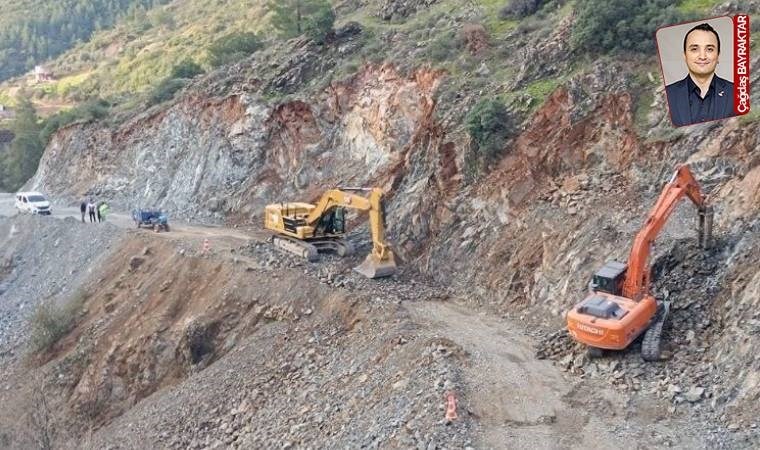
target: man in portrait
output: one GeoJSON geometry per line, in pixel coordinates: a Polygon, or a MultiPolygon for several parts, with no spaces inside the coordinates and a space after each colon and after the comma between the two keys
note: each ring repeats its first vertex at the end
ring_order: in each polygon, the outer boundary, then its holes
{"type": "Polygon", "coordinates": [[[683,79],[666,86],[666,92],[673,125],[679,126],[719,119],[730,117],[734,115],[733,93],[734,89],[733,83],[717,76],[715,72],[717,67],[721,48],[720,38],[716,30],[707,23],[702,23],[690,29],[684,37],[683,44],[684,57],[688,70],[687,76],[683,79]]]}

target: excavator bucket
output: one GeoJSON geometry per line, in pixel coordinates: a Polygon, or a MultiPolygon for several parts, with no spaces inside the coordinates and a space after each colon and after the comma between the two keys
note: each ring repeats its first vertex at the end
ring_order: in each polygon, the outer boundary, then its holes
{"type": "Polygon", "coordinates": [[[392,253],[389,253],[390,256],[386,259],[382,260],[373,253],[370,253],[362,264],[354,268],[355,271],[370,279],[385,277],[393,275],[396,271],[396,265],[392,253]]]}

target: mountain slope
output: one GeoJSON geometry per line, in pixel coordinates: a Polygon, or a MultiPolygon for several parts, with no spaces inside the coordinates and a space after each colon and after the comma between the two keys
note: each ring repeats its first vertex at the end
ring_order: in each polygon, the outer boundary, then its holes
{"type": "MultiPolygon", "coordinates": [[[[56,131],[29,188],[45,190],[64,203],[88,194],[107,199],[118,209],[158,205],[177,217],[244,228],[254,242],[203,257],[200,237],[167,233],[118,249],[106,268],[90,279],[93,292],[80,323],[38,363],[55,385],[73,431],[82,426],[77,414],[91,414],[97,443],[140,447],[127,440],[132,428],[149,431],[153,446],[177,448],[218,446],[257,447],[505,447],[539,429],[562,445],[599,447],[598,435],[651,447],[753,448],[760,436],[757,427],[757,328],[760,207],[760,123],[756,115],[673,129],[653,54],[581,52],[571,46],[578,2],[551,2],[524,20],[497,18],[500,2],[385,1],[342,4],[336,34],[322,46],[303,38],[271,43],[248,58],[194,79],[170,101],[138,109],[127,108],[105,120],[72,124],[56,131]],[[688,163],[715,206],[715,245],[706,253],[694,245],[695,212],[685,204],[678,207],[652,253],[655,293],[674,302],[673,318],[667,332],[669,360],[644,365],[636,346],[591,362],[563,330],[563,313],[585,295],[589,276],[608,259],[625,260],[633,238],[675,166],[688,163]],[[294,200],[310,201],[333,186],[381,186],[387,191],[387,232],[402,269],[393,279],[368,282],[352,275],[352,260],[330,258],[309,265],[272,250],[260,225],[264,204],[294,200]],[[495,111],[506,118],[490,151],[483,153],[472,111],[495,111]],[[525,368],[540,366],[526,349],[532,343],[555,364],[538,378],[525,368]],[[453,390],[460,403],[459,421],[444,425],[444,397],[453,390]],[[535,381],[551,392],[537,400],[521,396],[525,389],[504,380],[535,381]],[[554,391],[543,376],[565,380],[571,388],[554,391]],[[477,108],[492,101],[504,109],[477,108]]],[[[369,250],[364,222],[358,217],[349,235],[360,255],[369,250]]],[[[737,3],[711,8],[710,16],[736,12],[737,3]]]]}

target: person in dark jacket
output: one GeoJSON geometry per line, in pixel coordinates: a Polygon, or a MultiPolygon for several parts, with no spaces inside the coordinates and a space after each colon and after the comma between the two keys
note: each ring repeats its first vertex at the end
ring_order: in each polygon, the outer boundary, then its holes
{"type": "Polygon", "coordinates": [[[681,80],[666,86],[666,92],[672,121],[675,126],[680,126],[730,117],[734,115],[734,84],[717,76],[715,72],[720,52],[720,39],[718,33],[707,22],[694,27],[685,35],[683,44],[684,56],[689,72],[687,76],[681,80]]]}
{"type": "Polygon", "coordinates": [[[83,200],[80,205],[81,219],[83,223],[85,222],[85,218],[87,210],[87,202],[84,200],[83,200]]]}

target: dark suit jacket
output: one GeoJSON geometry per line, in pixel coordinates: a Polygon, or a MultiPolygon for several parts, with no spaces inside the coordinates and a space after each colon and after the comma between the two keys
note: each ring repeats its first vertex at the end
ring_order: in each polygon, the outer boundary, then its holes
{"type": "MultiPolygon", "coordinates": [[[[690,114],[688,85],[687,83],[689,75],[686,78],[666,86],[666,91],[668,103],[672,121],[675,126],[680,126],[692,124],[690,114]]],[[[709,120],[721,119],[734,116],[734,84],[715,75],[714,77],[715,85],[713,113],[709,120]],[[722,92],[724,95],[717,95],[722,92]]]]}

